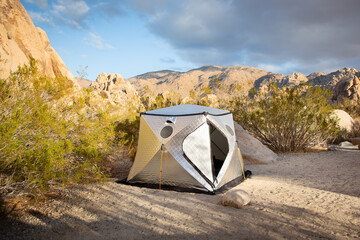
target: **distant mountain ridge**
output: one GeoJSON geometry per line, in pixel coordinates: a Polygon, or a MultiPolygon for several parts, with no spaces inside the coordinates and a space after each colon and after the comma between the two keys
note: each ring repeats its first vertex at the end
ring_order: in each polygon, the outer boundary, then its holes
{"type": "Polygon", "coordinates": [[[254,81],[268,74],[267,71],[262,70],[247,66],[233,66],[225,67],[210,65],[184,72],[168,71],[170,70],[142,74],[129,79],[128,79],[135,87],[141,95],[149,91],[155,94],[160,94],[167,91],[172,91],[180,93],[183,96],[187,96],[190,90],[200,91],[203,88],[212,86],[220,82],[220,85],[229,87],[233,87],[237,84],[241,84],[246,92],[250,90],[254,81]]]}
{"type": "Polygon", "coordinates": [[[198,92],[205,88],[211,89],[215,95],[226,95],[232,93],[231,88],[240,87],[243,94],[247,94],[249,90],[253,88],[260,89],[267,88],[271,83],[275,83],[280,87],[285,86],[298,85],[302,83],[310,83],[315,86],[320,86],[334,92],[334,101],[342,96],[356,101],[360,101],[360,73],[357,69],[351,68],[344,68],[329,74],[321,72],[316,72],[312,73],[307,76],[301,73],[293,73],[289,75],[278,74],[247,66],[221,66],[209,65],[183,72],[167,70],[145,73],[128,79],[135,87],[141,96],[150,92],[156,95],[171,91],[180,93],[184,97],[189,96],[189,91],[193,89],[198,92]]]}

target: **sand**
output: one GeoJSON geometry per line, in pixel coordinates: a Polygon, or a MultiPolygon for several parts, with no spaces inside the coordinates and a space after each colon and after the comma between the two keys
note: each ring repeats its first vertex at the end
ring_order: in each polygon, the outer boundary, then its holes
{"type": "Polygon", "coordinates": [[[317,239],[360,239],[360,151],[341,151],[289,154],[281,154],[278,162],[265,165],[246,164],[246,168],[253,172],[253,177],[235,187],[248,191],[252,199],[251,204],[241,209],[221,206],[221,194],[213,195],[159,190],[119,184],[112,181],[106,183],[77,186],[64,190],[62,195],[31,209],[19,217],[0,223],[0,235],[2,239],[142,239],[317,239]]]}

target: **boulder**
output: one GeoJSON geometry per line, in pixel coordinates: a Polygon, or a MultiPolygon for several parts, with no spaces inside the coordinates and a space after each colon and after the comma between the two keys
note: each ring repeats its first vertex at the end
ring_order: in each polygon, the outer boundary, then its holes
{"type": "Polygon", "coordinates": [[[351,132],[353,128],[355,122],[354,121],[352,117],[346,112],[342,110],[337,109],[333,111],[332,117],[337,117],[339,120],[339,125],[340,129],[346,130],[347,132],[351,132]]]}
{"type": "Polygon", "coordinates": [[[234,189],[227,192],[227,193],[223,195],[221,202],[223,206],[230,206],[236,208],[240,208],[249,204],[251,200],[249,194],[245,191],[241,189],[234,189]]]}
{"type": "Polygon", "coordinates": [[[329,145],[328,148],[329,151],[350,151],[359,149],[360,144],[358,147],[358,145],[354,145],[351,143],[347,141],[344,142],[342,142],[338,145],[329,145]]]}
{"type": "Polygon", "coordinates": [[[96,81],[91,83],[89,86],[95,90],[93,91],[109,101],[110,104],[114,105],[114,104],[126,106],[133,106],[136,108],[140,103],[140,99],[136,90],[129,81],[123,79],[120,74],[102,73],[97,76],[96,81]]]}
{"type": "Polygon", "coordinates": [[[238,123],[234,122],[236,138],[237,141],[244,161],[251,163],[270,163],[276,161],[278,157],[276,153],[275,153],[257,139],[252,136],[243,129],[238,123]]]}
{"type": "Polygon", "coordinates": [[[74,81],[74,77],[73,76],[57,53],[52,47],[46,34],[42,29],[36,27],[29,16],[27,12],[19,0],[2,0],[0,3],[0,49],[1,65],[0,78],[4,78],[8,77],[11,71],[16,71],[19,65],[28,64],[31,56],[37,61],[37,65],[41,73],[51,77],[58,75],[64,76],[74,81]]]}

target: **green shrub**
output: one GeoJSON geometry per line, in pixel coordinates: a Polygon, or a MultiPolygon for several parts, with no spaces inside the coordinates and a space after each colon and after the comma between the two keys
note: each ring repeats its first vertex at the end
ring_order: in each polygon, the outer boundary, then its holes
{"type": "Polygon", "coordinates": [[[324,143],[335,136],[338,131],[337,123],[337,119],[330,119],[332,108],[328,103],[330,96],[329,92],[318,87],[311,87],[307,85],[303,85],[291,88],[279,88],[275,85],[271,85],[269,91],[265,93],[255,92],[254,98],[246,97],[237,97],[232,100],[230,104],[230,108],[233,112],[235,120],[249,132],[273,150],[283,152],[304,150],[309,147],[324,143]]]}
{"type": "Polygon", "coordinates": [[[351,100],[347,98],[344,98],[338,101],[333,104],[335,108],[340,109],[348,113],[353,118],[360,118],[360,103],[353,100],[351,100]]]}
{"type": "Polygon", "coordinates": [[[128,118],[122,121],[116,123],[115,131],[116,135],[115,140],[117,144],[126,148],[127,156],[132,158],[133,159],[134,159],[137,148],[138,139],[139,135],[140,119],[139,114],[132,118],[128,118]]]}
{"type": "Polygon", "coordinates": [[[89,100],[91,92],[87,90],[75,92],[72,81],[62,77],[50,78],[39,74],[35,59],[30,59],[30,65],[22,66],[7,79],[0,79],[0,186],[5,195],[9,191],[14,191],[14,189],[6,189],[5,182],[9,185],[16,186],[16,190],[37,193],[43,192],[55,185],[62,185],[77,182],[85,182],[102,179],[106,176],[103,167],[108,155],[117,147],[114,143],[115,135],[115,117],[111,116],[107,110],[100,110],[89,106],[89,100]]]}

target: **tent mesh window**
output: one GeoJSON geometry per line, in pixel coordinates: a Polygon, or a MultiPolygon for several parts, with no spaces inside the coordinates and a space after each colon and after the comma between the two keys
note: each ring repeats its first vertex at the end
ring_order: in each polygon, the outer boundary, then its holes
{"type": "Polygon", "coordinates": [[[172,135],[173,131],[173,127],[169,126],[165,126],[161,131],[160,133],[161,137],[165,139],[166,138],[170,137],[172,135]]]}
{"type": "Polygon", "coordinates": [[[229,152],[229,146],[228,141],[224,134],[217,128],[212,124],[210,122],[209,127],[210,132],[211,148],[211,154],[213,162],[213,173],[216,178],[229,152]]]}

